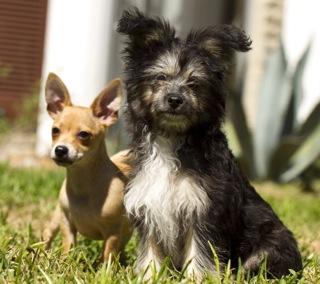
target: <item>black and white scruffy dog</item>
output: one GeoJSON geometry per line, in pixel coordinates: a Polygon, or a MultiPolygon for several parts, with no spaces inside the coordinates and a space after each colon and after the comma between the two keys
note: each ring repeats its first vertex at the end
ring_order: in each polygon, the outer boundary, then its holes
{"type": "Polygon", "coordinates": [[[210,243],[213,247],[224,265],[230,260],[233,267],[237,267],[239,258],[247,271],[256,272],[265,257],[270,275],[276,277],[289,273],[289,268],[298,271],[302,269],[301,259],[296,242],[290,231],[281,222],[267,203],[260,197],[242,174],[229,148],[225,135],[221,130],[225,109],[226,92],[224,77],[234,51],[246,51],[250,49],[251,41],[243,32],[232,26],[225,25],[206,28],[189,34],[184,41],[176,37],[174,30],[165,20],[149,18],[135,9],[124,12],[118,24],[118,32],[129,37],[124,52],[127,93],[127,101],[126,110],[133,137],[132,150],[135,160],[133,173],[125,195],[125,207],[134,220],[141,238],[138,265],[140,269],[146,268],[152,260],[157,268],[166,256],[170,257],[174,266],[180,269],[189,262],[187,272],[200,278],[206,270],[215,271],[210,243]]]}

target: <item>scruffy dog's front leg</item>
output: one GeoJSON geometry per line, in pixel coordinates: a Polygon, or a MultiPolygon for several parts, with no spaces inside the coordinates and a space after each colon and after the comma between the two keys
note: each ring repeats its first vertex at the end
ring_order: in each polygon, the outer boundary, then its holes
{"type": "Polygon", "coordinates": [[[160,269],[161,263],[163,259],[160,255],[158,245],[153,236],[143,236],[140,241],[140,245],[139,254],[137,261],[137,272],[145,272],[146,270],[146,276],[148,279],[151,275],[152,273],[152,269],[153,267],[157,271],[160,269]]]}
{"type": "Polygon", "coordinates": [[[214,274],[219,270],[215,267],[214,258],[214,254],[211,249],[214,249],[214,243],[210,243],[209,239],[205,240],[206,237],[202,234],[198,232],[194,229],[191,229],[187,235],[186,242],[184,250],[184,261],[183,266],[186,267],[186,275],[192,278],[198,282],[200,282],[204,276],[206,272],[214,274]]]}

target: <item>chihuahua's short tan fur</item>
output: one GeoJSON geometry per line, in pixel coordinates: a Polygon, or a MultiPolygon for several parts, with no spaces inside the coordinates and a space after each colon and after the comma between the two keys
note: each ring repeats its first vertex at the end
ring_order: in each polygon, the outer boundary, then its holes
{"type": "Polygon", "coordinates": [[[116,79],[110,82],[94,101],[90,108],[73,106],[67,88],[57,75],[50,73],[46,82],[45,93],[48,113],[53,118],[51,158],[59,165],[66,167],[66,177],[60,191],[59,202],[52,219],[43,232],[43,238],[49,246],[60,226],[63,240],[63,249],[66,254],[75,243],[77,232],[91,239],[104,240],[104,247],[102,258],[105,261],[114,256],[118,255],[124,248],[131,235],[132,231],[129,220],[126,216],[123,203],[124,188],[127,182],[127,176],[130,171],[129,160],[127,151],[123,151],[110,158],[108,157],[104,140],[106,130],[109,126],[117,121],[122,95],[122,84],[120,79],[116,79]]]}

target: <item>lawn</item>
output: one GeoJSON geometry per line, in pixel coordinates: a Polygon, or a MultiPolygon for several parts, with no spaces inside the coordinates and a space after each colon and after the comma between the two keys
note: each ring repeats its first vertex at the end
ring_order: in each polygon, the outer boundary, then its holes
{"type": "MultiPolygon", "coordinates": [[[[127,247],[127,265],[98,263],[102,243],[79,238],[78,246],[67,256],[63,256],[61,252],[61,241],[60,236],[56,239],[51,250],[46,251],[39,238],[41,230],[48,219],[55,205],[60,184],[63,178],[63,171],[35,170],[12,169],[5,165],[0,165],[0,283],[142,283],[142,275],[135,275],[133,268],[136,252],[137,237],[133,237],[127,247]]],[[[299,283],[320,283],[320,199],[316,195],[301,193],[297,185],[293,184],[281,186],[270,183],[256,184],[257,189],[271,204],[282,220],[294,233],[297,238],[303,256],[305,269],[299,283]]],[[[244,275],[241,270],[235,276],[227,269],[221,278],[210,276],[203,283],[297,283],[297,277],[294,273],[280,280],[267,281],[264,276],[265,273],[262,268],[260,275],[250,278],[244,275]]],[[[191,279],[186,279],[180,272],[171,271],[165,264],[159,273],[153,273],[152,283],[189,283],[191,279]]]]}

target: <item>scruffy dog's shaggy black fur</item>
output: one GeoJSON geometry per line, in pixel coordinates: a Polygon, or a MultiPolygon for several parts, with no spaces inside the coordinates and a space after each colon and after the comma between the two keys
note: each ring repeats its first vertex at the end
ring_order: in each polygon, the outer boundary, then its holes
{"type": "Polygon", "coordinates": [[[294,236],[281,222],[267,203],[260,197],[242,174],[229,148],[225,135],[221,130],[225,109],[226,91],[224,78],[234,51],[246,51],[250,49],[251,41],[243,32],[232,26],[225,25],[210,27],[191,33],[183,40],[175,36],[175,31],[165,20],[149,18],[134,9],[124,12],[118,24],[118,32],[129,37],[124,52],[127,93],[126,113],[133,137],[132,147],[135,160],[134,170],[125,195],[125,205],[128,212],[133,217],[141,238],[138,266],[142,270],[152,261],[157,268],[166,256],[170,257],[174,266],[180,270],[188,263],[187,272],[201,278],[205,270],[215,272],[210,243],[215,250],[222,265],[230,260],[233,267],[238,266],[239,258],[247,271],[256,272],[265,258],[270,277],[279,277],[289,273],[289,269],[300,271],[302,267],[301,259],[294,236]]]}

